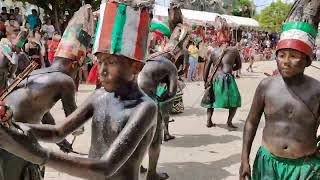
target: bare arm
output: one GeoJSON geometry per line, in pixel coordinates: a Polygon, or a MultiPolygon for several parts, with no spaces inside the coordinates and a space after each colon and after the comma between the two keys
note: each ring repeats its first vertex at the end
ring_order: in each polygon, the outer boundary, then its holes
{"type": "Polygon", "coordinates": [[[237,52],[236,53],[235,66],[233,67],[233,71],[237,71],[237,70],[241,69],[242,65],[242,63],[240,55],[238,50],[236,50],[237,52]]]}
{"type": "MultiPolygon", "coordinates": [[[[65,114],[66,117],[70,115],[77,107],[75,101],[75,86],[72,80],[71,83],[65,85],[65,86],[61,91],[61,99],[63,107],[65,114]]],[[[41,119],[42,124],[56,125],[54,124],[56,124],[54,119],[50,112],[47,112],[44,116],[42,120],[41,119]]]]}
{"type": "Polygon", "coordinates": [[[69,134],[71,133],[83,125],[86,121],[92,117],[93,113],[93,106],[91,102],[91,101],[96,95],[94,92],[85,102],[84,104],[83,104],[71,114],[67,117],[63,124],[59,125],[60,126],[46,125],[40,125],[28,124],[29,131],[39,140],[41,141],[52,142],[59,142],[69,134]]]}
{"type": "MultiPolygon", "coordinates": [[[[22,134],[1,126],[0,131],[0,143],[1,147],[16,155],[36,164],[41,164],[45,158],[46,160],[46,165],[58,170],[58,171],[67,173],[71,175],[87,179],[104,179],[113,175],[131,156],[139,145],[140,142],[144,137],[152,139],[153,132],[156,121],[157,105],[152,102],[144,102],[139,105],[115,140],[113,142],[109,149],[106,149],[106,151],[100,160],[75,157],[64,154],[49,151],[41,147],[29,132],[22,134]],[[145,135],[149,132],[149,136],[145,135]]],[[[69,128],[75,126],[74,123],[62,126],[69,132],[75,128],[69,128]]],[[[76,112],[83,108],[81,107],[68,117],[80,116],[78,112],[76,112]]],[[[75,121],[76,119],[71,118],[70,121],[75,121]]]]}
{"type": "Polygon", "coordinates": [[[62,92],[61,99],[64,111],[66,116],[68,116],[74,111],[75,111],[77,107],[75,99],[76,88],[74,83],[72,80],[69,84],[64,87],[64,91],[62,92]]]}
{"type": "Polygon", "coordinates": [[[10,74],[10,78],[15,78],[15,74],[17,70],[18,66],[18,55],[14,53],[12,59],[10,66],[10,71],[9,69],[10,74]]]}
{"type": "Polygon", "coordinates": [[[210,72],[211,65],[212,65],[215,58],[215,57],[214,55],[210,53],[208,56],[208,60],[206,62],[204,71],[203,76],[203,77],[205,84],[206,84],[208,80],[208,76],[210,72]]]}
{"type": "Polygon", "coordinates": [[[255,136],[263,111],[264,113],[265,101],[264,93],[265,89],[265,81],[267,80],[263,80],[259,85],[256,90],[252,105],[248,116],[245,125],[243,135],[243,141],[242,156],[241,161],[249,163],[249,158],[253,140],[255,136]]]}
{"type": "Polygon", "coordinates": [[[104,178],[112,176],[130,157],[137,147],[145,135],[155,123],[155,117],[157,109],[155,104],[151,103],[144,103],[137,107],[136,111],[130,118],[128,122],[106,153],[105,153],[100,161],[84,158],[77,158],[73,157],[63,154],[55,153],[51,153],[50,159],[47,164],[49,166],[59,171],[67,173],[71,175],[83,178],[104,178]]]}

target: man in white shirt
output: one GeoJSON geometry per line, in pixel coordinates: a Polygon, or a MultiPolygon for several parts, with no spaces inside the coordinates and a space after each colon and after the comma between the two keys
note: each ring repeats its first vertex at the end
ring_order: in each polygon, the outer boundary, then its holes
{"type": "Polygon", "coordinates": [[[52,22],[50,18],[48,18],[46,22],[47,23],[43,25],[42,30],[44,32],[47,34],[49,39],[51,40],[55,31],[55,29],[53,25],[52,26],[52,22]]]}

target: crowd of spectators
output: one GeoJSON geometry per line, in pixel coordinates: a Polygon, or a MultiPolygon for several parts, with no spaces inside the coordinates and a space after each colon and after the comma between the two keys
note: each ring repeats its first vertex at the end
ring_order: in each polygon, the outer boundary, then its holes
{"type": "MultiPolygon", "coordinates": [[[[65,28],[67,25],[70,18],[68,14],[63,16],[65,18],[59,19],[57,23],[53,23],[53,21],[49,16],[44,16],[42,22],[37,9],[32,9],[30,14],[26,16],[22,15],[19,8],[17,7],[8,10],[6,7],[2,7],[0,17],[0,50],[9,49],[10,53],[9,53],[12,59],[20,59],[14,61],[19,63],[20,70],[17,70],[18,73],[22,71],[32,60],[37,61],[40,65],[39,67],[41,68],[50,66],[54,59],[54,55],[61,39],[65,28]],[[19,37],[21,32],[27,32],[27,37],[23,44],[23,46],[18,48],[14,45],[19,37]]],[[[81,69],[83,77],[80,80],[86,81],[85,80],[89,70],[87,66],[81,69]]],[[[92,56],[88,55],[87,59],[92,56]]]]}
{"type": "Polygon", "coordinates": [[[236,46],[240,52],[240,55],[243,62],[249,62],[249,67],[246,71],[252,71],[252,66],[255,61],[259,61],[270,60],[275,59],[274,54],[277,42],[279,38],[278,34],[265,32],[266,31],[251,30],[243,28],[234,29],[230,28],[225,33],[221,33],[221,31],[215,29],[213,26],[209,27],[195,26],[192,31],[192,40],[189,47],[190,65],[189,72],[187,77],[189,81],[202,80],[202,79],[207,53],[208,48],[215,48],[221,45],[221,37],[218,37],[224,35],[223,39],[227,42],[229,46],[236,46]]]}

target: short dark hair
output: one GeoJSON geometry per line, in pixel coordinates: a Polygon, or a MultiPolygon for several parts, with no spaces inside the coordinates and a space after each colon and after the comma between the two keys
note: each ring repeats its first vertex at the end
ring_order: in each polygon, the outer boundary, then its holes
{"type": "Polygon", "coordinates": [[[37,13],[37,10],[36,9],[32,9],[32,13],[33,12],[37,13]]]}
{"type": "Polygon", "coordinates": [[[2,10],[6,10],[7,12],[7,8],[6,7],[2,7],[2,10]]]}

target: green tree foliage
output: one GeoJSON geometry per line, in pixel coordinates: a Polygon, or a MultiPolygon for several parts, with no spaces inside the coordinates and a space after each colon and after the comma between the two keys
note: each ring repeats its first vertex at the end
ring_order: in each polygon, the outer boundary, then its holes
{"type": "MultiPolygon", "coordinates": [[[[18,0],[16,1],[28,2],[32,4],[34,4],[42,8],[49,14],[56,8],[57,8],[61,11],[70,11],[70,13],[74,13],[76,11],[80,8],[82,4],[82,0],[41,0],[18,0]],[[52,8],[51,10],[50,6],[51,4],[52,8]]],[[[87,4],[91,4],[92,5],[94,9],[96,9],[98,8],[101,1],[102,0],[85,0],[83,1],[87,4]]]]}
{"type": "Polygon", "coordinates": [[[232,14],[235,16],[250,17],[250,19],[253,15],[254,17],[255,11],[255,10],[253,6],[253,2],[250,0],[236,0],[238,1],[234,1],[233,5],[234,7],[232,11],[232,14]]]}
{"type": "Polygon", "coordinates": [[[272,3],[261,11],[261,13],[259,16],[259,20],[258,18],[261,27],[267,29],[272,32],[280,32],[282,27],[282,25],[286,18],[292,6],[292,3],[284,3],[280,0],[276,0],[278,1],[272,3]]]}
{"type": "MultiPolygon", "coordinates": [[[[81,6],[83,1],[81,0],[17,0],[25,3],[26,2],[37,5],[39,7],[43,8],[46,14],[48,15],[53,19],[54,23],[58,29],[59,31],[59,25],[58,21],[59,19],[64,17],[65,11],[68,11],[71,17],[75,11],[76,12],[81,6]]],[[[98,9],[100,4],[101,0],[84,0],[85,5],[86,4],[90,4],[92,5],[94,10],[98,9]]]]}

